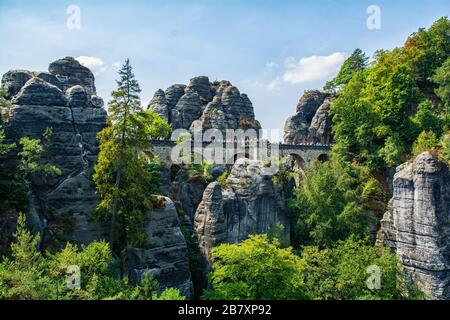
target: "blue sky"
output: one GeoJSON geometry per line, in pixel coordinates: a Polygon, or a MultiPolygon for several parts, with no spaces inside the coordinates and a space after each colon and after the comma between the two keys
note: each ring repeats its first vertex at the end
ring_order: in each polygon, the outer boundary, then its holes
{"type": "Polygon", "coordinates": [[[212,80],[227,79],[248,95],[254,104],[256,115],[265,129],[282,129],[285,119],[294,112],[299,97],[307,89],[321,88],[326,80],[332,77],[346,56],[359,47],[371,55],[377,49],[388,49],[402,45],[407,36],[421,27],[427,27],[438,18],[450,15],[450,0],[397,1],[363,0],[317,0],[313,1],[237,0],[93,1],[76,0],[66,1],[17,1],[0,0],[0,74],[12,69],[47,70],[49,62],[65,56],[78,57],[96,73],[98,93],[107,101],[115,84],[117,65],[129,56],[142,89],[142,102],[146,105],[156,90],[177,83],[187,83],[192,76],[207,75],[212,80]],[[369,30],[366,26],[368,15],[366,11],[369,5],[378,5],[381,10],[381,30],[369,30]],[[66,25],[68,17],[67,8],[71,5],[79,6],[81,15],[81,29],[70,30],[66,25]]]}

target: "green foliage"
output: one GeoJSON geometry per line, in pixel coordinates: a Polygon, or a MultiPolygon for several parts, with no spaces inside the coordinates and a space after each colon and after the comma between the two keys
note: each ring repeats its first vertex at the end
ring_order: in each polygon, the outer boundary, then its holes
{"type": "Polygon", "coordinates": [[[226,186],[226,182],[228,178],[229,174],[229,172],[228,171],[224,171],[217,179],[217,182],[222,186],[220,187],[225,188],[226,186]]]}
{"type": "Polygon", "coordinates": [[[388,136],[385,141],[384,146],[380,149],[378,153],[381,157],[388,167],[395,167],[402,163],[403,159],[404,151],[404,147],[400,139],[394,136],[388,136]]]}
{"type": "Polygon", "coordinates": [[[4,130],[2,126],[0,126],[0,158],[4,156],[9,152],[15,148],[16,146],[14,143],[10,144],[6,144],[5,142],[6,138],[4,130]]]}
{"type": "Polygon", "coordinates": [[[430,77],[439,73],[434,82],[445,85],[445,66],[439,69],[449,57],[450,51],[449,39],[450,23],[445,17],[436,22],[427,30],[420,30],[409,38],[404,47],[398,48],[391,51],[377,51],[374,62],[367,69],[354,73],[351,79],[340,92],[331,109],[334,123],[333,127],[334,141],[333,151],[343,160],[358,162],[373,171],[383,172],[387,168],[393,167],[408,156],[414,142],[422,130],[433,131],[438,136],[442,133],[445,121],[439,120],[442,116],[432,105],[428,98],[433,101],[433,93],[437,84],[430,81],[430,77]],[[418,113],[414,115],[416,108],[418,113]]]}
{"type": "Polygon", "coordinates": [[[355,73],[364,69],[368,66],[368,58],[365,54],[361,49],[356,49],[346,61],[342,65],[338,74],[332,81],[333,87],[342,87],[348,83],[351,80],[355,73]]]}
{"type": "Polygon", "coordinates": [[[294,198],[289,203],[292,219],[292,241],[294,245],[316,245],[320,247],[327,247],[339,240],[344,240],[351,236],[364,237],[368,235],[368,225],[370,217],[363,204],[364,194],[364,186],[361,169],[344,162],[333,159],[327,163],[316,162],[311,167],[306,169],[304,177],[301,179],[299,187],[295,190],[294,198]]]}
{"type": "Polygon", "coordinates": [[[426,131],[430,131],[434,132],[436,136],[441,136],[443,127],[440,119],[432,103],[428,100],[424,100],[423,102],[419,104],[417,112],[413,121],[417,126],[419,132],[426,131]]]}
{"type": "Polygon", "coordinates": [[[413,154],[416,156],[422,153],[422,152],[429,151],[431,152],[435,150],[439,145],[439,141],[436,136],[434,132],[430,131],[423,131],[419,136],[413,146],[413,154]]]}
{"type": "Polygon", "coordinates": [[[0,86],[0,117],[3,121],[8,122],[10,119],[10,112],[12,108],[12,105],[6,97],[6,93],[4,88],[0,86]]]}
{"type": "Polygon", "coordinates": [[[161,163],[159,158],[156,157],[151,159],[146,163],[144,165],[144,169],[147,171],[149,179],[147,182],[148,184],[149,192],[154,195],[158,194],[159,192],[160,176],[161,167],[161,163]]]}
{"type": "Polygon", "coordinates": [[[435,91],[436,93],[443,103],[445,107],[445,112],[447,115],[450,107],[450,56],[442,65],[442,66],[437,69],[432,79],[438,86],[435,91]]]}
{"type": "Polygon", "coordinates": [[[48,127],[43,134],[42,141],[38,139],[33,139],[26,137],[22,137],[19,141],[19,149],[16,150],[17,145],[15,143],[9,144],[4,144],[5,136],[4,132],[0,126],[0,158],[10,152],[17,152],[17,166],[14,171],[10,169],[0,172],[0,196],[10,204],[19,208],[25,210],[27,206],[27,195],[31,190],[32,182],[39,184],[45,183],[49,177],[62,174],[60,169],[50,163],[52,160],[49,153],[49,149],[52,136],[52,130],[48,127]]]}
{"type": "Polygon", "coordinates": [[[36,247],[40,241],[39,236],[34,236],[27,232],[25,226],[25,215],[20,215],[18,219],[18,226],[17,231],[14,235],[16,242],[11,245],[12,259],[5,258],[0,265],[0,299],[11,299],[24,300],[39,299],[46,297],[52,299],[56,299],[56,291],[52,290],[57,287],[55,281],[45,273],[45,261],[36,247]]]}
{"type": "Polygon", "coordinates": [[[153,299],[154,300],[172,300],[170,301],[178,300],[183,301],[181,300],[186,300],[186,297],[181,295],[180,294],[179,290],[174,288],[167,288],[169,289],[165,289],[160,295],[154,294],[153,299]]]}
{"type": "Polygon", "coordinates": [[[450,132],[449,132],[443,136],[441,143],[442,149],[441,153],[444,157],[449,163],[450,165],[450,132]]]}
{"type": "Polygon", "coordinates": [[[345,240],[337,243],[334,247],[321,250],[317,247],[304,247],[302,253],[301,274],[307,289],[314,299],[351,300],[349,299],[378,300],[423,299],[424,297],[417,288],[407,282],[400,263],[397,257],[390,253],[389,249],[369,245],[366,241],[345,240]],[[372,273],[367,270],[372,266],[380,269],[380,289],[366,285],[372,273]]]}
{"type": "Polygon", "coordinates": [[[140,90],[139,85],[134,76],[128,59],[119,72],[120,80],[117,81],[118,89],[112,93],[112,99],[109,103],[109,120],[111,125],[100,132],[97,136],[100,144],[100,150],[98,160],[94,170],[93,179],[100,201],[97,207],[97,217],[111,220],[110,243],[112,247],[118,237],[124,237],[133,245],[139,246],[144,244],[145,237],[141,229],[144,213],[153,206],[151,194],[155,191],[155,169],[151,162],[152,157],[147,151],[150,147],[150,139],[156,139],[167,138],[171,132],[171,127],[158,114],[148,111],[143,111],[139,97],[140,90]]]}
{"type": "MultiPolygon", "coordinates": [[[[19,159],[18,169],[20,173],[23,177],[31,180],[33,178],[41,180],[48,176],[55,175],[60,175],[61,173],[60,169],[48,162],[43,162],[42,159],[44,159],[46,154],[46,150],[41,144],[40,140],[35,139],[31,139],[27,137],[22,137],[19,141],[22,150],[18,153],[19,159]]],[[[50,135],[46,132],[45,136],[49,138],[51,134],[50,135]]]]}
{"type": "Polygon", "coordinates": [[[166,289],[161,295],[157,294],[158,284],[149,273],[144,276],[139,286],[130,286],[126,279],[120,280],[113,272],[111,266],[113,261],[108,243],[102,242],[94,242],[87,246],[83,246],[79,252],[76,246],[68,243],[63,251],[53,254],[48,253],[44,255],[36,249],[40,239],[39,235],[33,235],[26,230],[25,217],[22,213],[19,217],[17,231],[14,235],[15,241],[11,246],[12,255],[10,259],[6,258],[0,263],[0,299],[31,300],[96,300],[100,299],[141,300],[179,300],[184,299],[176,289],[166,289]],[[66,274],[68,266],[79,266],[81,273],[81,289],[69,289],[66,285],[66,274]]]}
{"type": "Polygon", "coordinates": [[[186,241],[189,264],[189,267],[194,285],[194,299],[198,299],[201,295],[203,290],[208,286],[208,281],[204,271],[206,267],[204,259],[200,251],[197,236],[191,229],[181,225],[181,230],[186,241]]]}
{"type": "Polygon", "coordinates": [[[270,241],[266,235],[254,235],[239,244],[224,244],[212,249],[212,262],[213,270],[210,275],[211,284],[214,289],[206,292],[203,298],[207,299],[244,300],[287,299],[305,299],[309,297],[304,290],[304,285],[300,278],[300,259],[293,253],[292,248],[281,249],[278,240],[270,241]]]}
{"type": "Polygon", "coordinates": [[[212,179],[212,174],[213,164],[207,161],[202,161],[201,168],[202,166],[203,176],[206,182],[207,181],[211,181],[212,179]]]}
{"type": "Polygon", "coordinates": [[[405,53],[405,60],[407,60],[412,67],[412,74],[419,87],[425,92],[432,93],[435,87],[431,81],[431,77],[435,74],[436,70],[447,60],[450,55],[450,39],[449,34],[450,26],[450,22],[447,17],[443,17],[438,20],[427,30],[421,28],[407,40],[404,47],[405,53]]]}
{"type": "Polygon", "coordinates": [[[203,160],[202,161],[202,162],[198,164],[194,163],[194,155],[192,155],[192,160],[187,166],[187,168],[191,177],[191,179],[198,179],[204,182],[208,182],[213,180],[212,174],[213,164],[207,161],[203,160]]]}

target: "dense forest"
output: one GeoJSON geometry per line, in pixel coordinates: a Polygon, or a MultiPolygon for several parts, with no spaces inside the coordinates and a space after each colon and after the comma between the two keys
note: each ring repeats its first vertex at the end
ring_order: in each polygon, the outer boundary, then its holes
{"type": "MultiPolygon", "coordinates": [[[[409,37],[403,46],[390,50],[379,50],[371,58],[358,49],[345,61],[336,77],[325,84],[322,91],[333,99],[329,114],[332,120],[332,149],[328,160],[315,162],[302,170],[293,171],[283,167],[273,179],[274,183],[288,187],[286,201],[290,223],[290,244],[285,243],[282,226],[276,227],[266,234],[256,234],[239,243],[225,243],[213,248],[207,283],[202,285],[197,297],[203,299],[251,300],[268,299],[353,299],[358,300],[375,299],[392,300],[429,298],[405,273],[399,257],[389,248],[376,241],[376,232],[392,194],[392,180],[397,166],[410,161],[427,150],[447,165],[450,161],[450,20],[441,17],[429,29],[420,29],[409,37]],[[381,289],[369,286],[368,266],[378,266],[381,277],[381,289]]],[[[98,200],[94,215],[96,220],[109,223],[108,239],[81,246],[63,242],[51,247],[40,245],[42,235],[33,233],[27,227],[26,214],[36,181],[45,181],[61,174],[49,151],[53,136],[52,128],[47,129],[40,140],[23,136],[17,144],[8,140],[5,131],[12,106],[3,89],[1,95],[0,162],[7,157],[15,159],[13,168],[0,164],[0,214],[5,215],[12,210],[18,217],[17,227],[10,237],[0,239],[10,247],[2,252],[0,267],[0,299],[85,299],[176,300],[185,298],[177,288],[160,289],[150,272],[137,284],[131,284],[121,271],[121,252],[129,246],[143,246],[147,240],[142,225],[147,211],[161,207],[159,194],[160,160],[148,151],[152,140],[168,139],[173,131],[171,125],[157,113],[144,109],[139,97],[140,88],[128,59],[119,72],[117,86],[108,104],[108,126],[98,134],[99,155],[91,176],[98,200]],[[66,269],[72,265],[78,265],[83,276],[80,288],[74,291],[66,286],[66,269]]],[[[202,259],[196,247],[197,240],[186,231],[186,235],[192,278],[197,278],[202,259]]],[[[225,183],[228,173],[213,178],[211,163],[189,166],[203,181],[225,183]]]]}

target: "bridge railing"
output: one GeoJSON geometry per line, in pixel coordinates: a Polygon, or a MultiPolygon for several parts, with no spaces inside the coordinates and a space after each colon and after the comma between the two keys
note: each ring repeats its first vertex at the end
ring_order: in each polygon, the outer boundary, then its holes
{"type": "MultiPolygon", "coordinates": [[[[270,147],[272,145],[278,145],[280,149],[318,149],[327,150],[331,149],[331,144],[312,143],[298,144],[293,144],[277,143],[265,141],[256,141],[253,140],[245,142],[245,147],[254,147],[256,142],[256,146],[263,145],[270,147]]],[[[151,140],[151,144],[154,146],[175,146],[177,142],[170,140],[151,140]]],[[[228,146],[232,144],[242,146],[242,143],[237,141],[223,141],[223,146],[228,146]]],[[[212,144],[218,142],[201,142],[203,146],[208,146],[212,144]]],[[[195,144],[195,141],[192,141],[192,144],[195,144]]]]}

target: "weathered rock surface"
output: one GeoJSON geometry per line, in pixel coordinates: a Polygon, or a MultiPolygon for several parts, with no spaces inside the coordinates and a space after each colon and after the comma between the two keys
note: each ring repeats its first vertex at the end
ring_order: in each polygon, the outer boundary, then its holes
{"type": "Polygon", "coordinates": [[[203,177],[197,176],[185,168],[181,168],[176,174],[174,178],[171,183],[170,198],[176,201],[179,207],[179,215],[186,215],[192,222],[196,211],[197,207],[202,200],[203,192],[206,186],[203,177]]]}
{"type": "Polygon", "coordinates": [[[321,106],[317,110],[311,122],[309,129],[310,140],[312,139],[313,143],[319,143],[327,145],[331,143],[331,119],[328,115],[329,110],[332,104],[332,98],[326,98],[321,106]]]}
{"type": "Polygon", "coordinates": [[[31,78],[20,90],[18,93],[11,101],[12,104],[21,105],[53,106],[67,106],[67,100],[64,95],[62,91],[57,87],[39,78],[31,78]]]}
{"type": "Polygon", "coordinates": [[[186,89],[197,93],[199,96],[203,104],[205,104],[211,101],[214,95],[214,91],[209,81],[209,78],[205,76],[199,76],[191,79],[186,89]]]}
{"type": "Polygon", "coordinates": [[[165,198],[163,208],[149,212],[145,215],[144,230],[147,237],[147,245],[142,248],[127,248],[122,252],[125,274],[129,278],[132,283],[138,283],[146,272],[151,272],[154,277],[160,282],[161,289],[171,287],[179,289],[181,294],[190,297],[192,293],[192,284],[187,251],[187,245],[181,230],[175,206],[169,198],[165,198]]]}
{"type": "Polygon", "coordinates": [[[46,129],[51,128],[53,132],[49,147],[51,162],[61,170],[61,175],[52,177],[45,181],[33,181],[34,194],[30,199],[30,211],[27,215],[34,225],[32,229],[41,233],[45,245],[51,245],[58,241],[70,241],[80,244],[87,244],[95,240],[106,239],[106,226],[93,220],[92,215],[97,200],[94,195],[94,187],[89,177],[98,155],[98,148],[96,136],[106,125],[106,110],[91,107],[87,91],[94,92],[93,74],[73,59],[66,58],[51,64],[50,70],[59,75],[42,72],[20,71],[20,77],[16,71],[10,71],[3,78],[4,84],[12,88],[10,93],[15,93],[11,100],[13,104],[9,121],[5,126],[8,139],[17,141],[24,136],[41,140],[46,129]],[[30,79],[19,89],[20,80],[12,83],[11,79],[28,78],[30,79]],[[67,88],[69,78],[77,79],[78,84],[67,88]],[[68,77],[64,82],[59,81],[61,76],[68,77]],[[79,85],[85,83],[89,88],[79,85]],[[59,88],[66,88],[65,92],[59,88]],[[75,71],[74,75],[69,73],[75,71]]]}
{"type": "Polygon", "coordinates": [[[33,75],[38,78],[43,80],[57,87],[61,90],[63,90],[63,87],[61,83],[56,76],[48,72],[33,72],[33,75]]]}
{"type": "Polygon", "coordinates": [[[223,204],[222,189],[220,184],[216,182],[213,182],[205,189],[202,200],[196,211],[195,218],[195,230],[200,250],[206,261],[211,262],[211,249],[219,244],[227,242],[227,228],[224,211],[223,204]]]}
{"type": "Polygon", "coordinates": [[[101,97],[94,95],[90,97],[90,105],[88,106],[95,108],[103,108],[104,106],[104,101],[101,97]]]}
{"type": "Polygon", "coordinates": [[[442,163],[434,156],[427,151],[418,156],[413,162],[405,164],[399,167],[394,177],[393,188],[393,196],[390,202],[388,211],[381,222],[381,229],[378,236],[379,243],[389,245],[399,256],[405,268],[406,273],[417,283],[427,295],[434,299],[450,299],[450,171],[447,165],[442,163]]]}
{"type": "Polygon", "coordinates": [[[88,105],[88,96],[86,91],[82,86],[78,85],[77,85],[70,88],[66,91],[66,97],[68,101],[70,107],[75,108],[87,107],[88,105]]]}
{"type": "Polygon", "coordinates": [[[88,68],[83,66],[75,59],[71,57],[66,57],[51,63],[49,67],[49,72],[57,77],[61,83],[64,92],[68,89],[76,85],[80,85],[85,88],[86,92],[90,95],[96,95],[95,79],[94,75],[88,68]]]}
{"type": "Polygon", "coordinates": [[[193,121],[201,116],[202,108],[202,103],[198,94],[194,91],[187,91],[180,99],[177,103],[174,109],[171,110],[171,124],[174,129],[189,129],[193,121]]]}
{"type": "MultiPolygon", "coordinates": [[[[77,244],[88,244],[96,240],[108,240],[109,225],[94,220],[92,215],[98,201],[91,178],[92,172],[99,152],[96,136],[106,125],[106,111],[102,108],[104,104],[103,99],[95,95],[95,87],[94,78],[90,70],[82,66],[74,58],[64,58],[51,64],[49,68],[51,73],[22,71],[12,71],[3,76],[3,83],[9,92],[13,104],[8,123],[4,124],[8,140],[17,142],[22,136],[40,139],[47,128],[52,128],[53,133],[49,147],[51,162],[61,170],[61,175],[52,177],[44,181],[33,181],[33,192],[29,200],[30,208],[26,218],[32,232],[39,232],[42,236],[41,246],[45,248],[53,248],[59,244],[63,245],[68,241],[77,244]]],[[[178,287],[183,295],[190,296],[192,289],[186,243],[180,227],[175,207],[171,199],[164,199],[164,208],[146,213],[144,229],[147,235],[148,245],[143,248],[129,248],[124,252],[126,272],[134,281],[138,281],[144,271],[150,270],[159,281],[162,287],[178,287]]],[[[3,237],[3,231],[10,233],[14,229],[17,218],[9,211],[2,211],[0,218],[0,226],[4,229],[0,234],[0,249],[6,248],[8,244],[1,241],[11,241],[7,236],[3,237]]],[[[189,191],[180,191],[184,199],[193,199],[189,191]]],[[[7,159],[11,164],[15,159],[7,159]]],[[[1,163],[2,171],[5,164],[1,163]]],[[[4,123],[0,116],[0,123],[4,123]]]]}
{"type": "Polygon", "coordinates": [[[284,133],[284,141],[288,144],[306,144],[314,143],[329,144],[331,141],[331,119],[327,114],[332,102],[332,97],[330,97],[326,94],[319,91],[306,91],[299,101],[296,111],[296,114],[288,118],[285,124],[284,133]]]}
{"type": "Polygon", "coordinates": [[[226,129],[228,128],[227,117],[223,109],[223,107],[220,101],[220,98],[216,96],[205,108],[200,118],[196,120],[192,123],[190,128],[192,132],[197,131],[201,131],[209,129],[216,129],[220,131],[225,136],[226,129]]]}
{"type": "Polygon", "coordinates": [[[165,94],[166,100],[170,108],[170,109],[174,108],[180,99],[185,93],[186,85],[180,84],[175,84],[166,89],[165,94]]]}
{"type": "Polygon", "coordinates": [[[202,201],[198,207],[195,215],[194,226],[200,247],[206,259],[210,259],[209,252],[212,247],[221,243],[238,243],[245,239],[251,234],[267,233],[271,228],[280,224],[284,226],[284,237],[289,240],[290,227],[288,218],[286,213],[280,205],[277,197],[277,193],[272,182],[273,172],[264,166],[262,162],[239,158],[232,168],[223,188],[217,183],[211,183],[204,192],[202,201]]]}
{"type": "Polygon", "coordinates": [[[171,109],[168,104],[166,98],[165,94],[163,90],[159,89],[154,95],[148,106],[148,110],[149,109],[160,115],[164,120],[169,121],[169,114],[171,109]]]}
{"type": "Polygon", "coordinates": [[[174,129],[204,130],[211,129],[216,129],[223,131],[226,129],[253,129],[257,130],[261,129],[259,122],[255,119],[254,110],[251,102],[247,95],[243,94],[228,81],[223,81],[211,83],[208,78],[204,76],[199,76],[191,79],[187,86],[178,84],[170,87],[164,92],[161,89],[157,91],[149,104],[149,108],[159,114],[171,124],[174,129]]]}
{"type": "Polygon", "coordinates": [[[23,70],[11,70],[4,74],[2,78],[2,85],[5,90],[6,98],[11,99],[18,93],[21,89],[34,75],[29,71],[23,70]]]}

